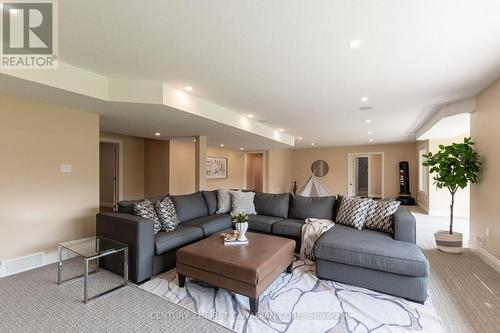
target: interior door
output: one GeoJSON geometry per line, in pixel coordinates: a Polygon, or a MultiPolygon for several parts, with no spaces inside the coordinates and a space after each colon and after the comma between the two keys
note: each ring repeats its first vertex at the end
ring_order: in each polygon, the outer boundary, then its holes
{"type": "Polygon", "coordinates": [[[113,145],[114,161],[113,176],[113,183],[112,181],[113,187],[113,211],[117,211],[118,209],[119,187],[118,183],[119,161],[119,147],[117,143],[116,143],[114,144],[113,145]]]}
{"type": "Polygon", "coordinates": [[[100,211],[111,211],[115,210],[118,197],[118,171],[117,173],[118,164],[117,155],[118,151],[116,143],[100,142],[99,149],[99,179],[100,177],[99,191],[100,211]]]}
{"type": "Polygon", "coordinates": [[[254,188],[256,192],[262,192],[263,190],[263,155],[259,153],[260,154],[255,154],[254,159],[254,176],[253,178],[254,188]]]}
{"type": "Polygon", "coordinates": [[[356,186],[355,182],[356,166],[356,158],[352,156],[351,156],[349,160],[349,176],[348,183],[349,181],[348,188],[348,195],[350,196],[354,196],[355,194],[355,190],[356,186]]]}

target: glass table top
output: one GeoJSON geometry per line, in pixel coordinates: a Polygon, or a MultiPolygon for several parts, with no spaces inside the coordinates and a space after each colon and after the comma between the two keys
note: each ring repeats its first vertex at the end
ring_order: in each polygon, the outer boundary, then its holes
{"type": "Polygon", "coordinates": [[[102,255],[106,253],[118,251],[123,250],[128,247],[127,245],[101,236],[95,236],[91,237],[75,240],[59,243],[58,245],[79,255],[87,258],[94,257],[102,255]]]}

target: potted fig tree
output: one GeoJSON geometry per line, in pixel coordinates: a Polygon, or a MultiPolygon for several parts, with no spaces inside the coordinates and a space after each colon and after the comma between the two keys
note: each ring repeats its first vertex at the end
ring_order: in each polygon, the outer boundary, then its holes
{"type": "Polygon", "coordinates": [[[454,143],[447,146],[439,145],[439,151],[434,154],[431,152],[422,156],[425,158],[423,165],[429,167],[429,173],[433,175],[434,184],[440,189],[447,188],[451,195],[449,231],[444,231],[440,230],[435,233],[435,238],[438,249],[450,253],[461,253],[463,248],[463,234],[453,231],[453,221],[454,215],[455,195],[459,189],[463,189],[470,183],[479,183],[479,173],[481,165],[479,154],[474,150],[473,143],[470,137],[464,139],[463,143],[454,143]]]}

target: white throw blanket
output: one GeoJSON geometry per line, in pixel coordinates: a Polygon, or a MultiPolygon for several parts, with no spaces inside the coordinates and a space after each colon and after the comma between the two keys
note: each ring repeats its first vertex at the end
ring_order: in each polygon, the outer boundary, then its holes
{"type": "Polygon", "coordinates": [[[302,228],[301,248],[300,253],[300,258],[315,261],[314,252],[314,245],[321,235],[336,224],[332,221],[327,219],[323,219],[307,218],[302,228]]]}

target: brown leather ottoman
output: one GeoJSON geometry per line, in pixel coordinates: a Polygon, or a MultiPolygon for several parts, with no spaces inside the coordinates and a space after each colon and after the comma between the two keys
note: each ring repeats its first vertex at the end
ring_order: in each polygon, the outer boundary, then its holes
{"type": "Polygon", "coordinates": [[[286,269],[290,273],[294,257],[295,241],[280,237],[254,233],[247,233],[249,245],[240,245],[224,246],[221,236],[216,234],[177,250],[176,270],[178,275],[179,286],[184,287],[186,276],[209,284],[214,286],[223,288],[249,297],[251,313],[256,314],[258,310],[259,295],[286,269]]]}

